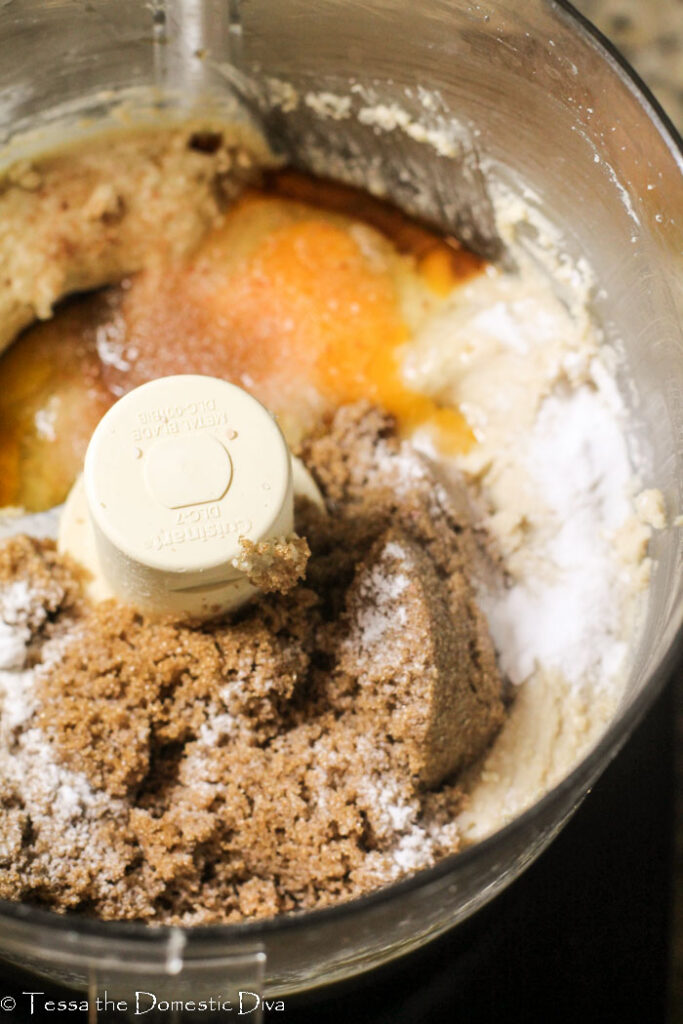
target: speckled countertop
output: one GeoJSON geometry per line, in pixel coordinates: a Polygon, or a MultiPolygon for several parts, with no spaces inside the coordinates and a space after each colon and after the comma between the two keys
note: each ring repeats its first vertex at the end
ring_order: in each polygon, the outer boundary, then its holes
{"type": "Polygon", "coordinates": [[[574,6],[600,29],[628,59],[655,95],[679,131],[683,130],[683,0],[573,0],[574,6]]]}
{"type": "MultiPolygon", "coordinates": [[[[652,91],[679,131],[683,132],[683,0],[573,0],[574,6],[600,29],[628,59],[652,91]]],[[[677,773],[676,883],[670,1019],[672,1023],[683,1021],[683,669],[678,674],[676,689],[677,773]]]]}

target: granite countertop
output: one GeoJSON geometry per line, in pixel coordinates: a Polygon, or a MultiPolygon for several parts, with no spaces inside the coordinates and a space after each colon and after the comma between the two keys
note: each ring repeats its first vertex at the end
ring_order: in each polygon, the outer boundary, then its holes
{"type": "Polygon", "coordinates": [[[679,131],[683,131],[683,0],[572,0],[574,6],[600,29],[626,57],[652,91],[679,131]]]}

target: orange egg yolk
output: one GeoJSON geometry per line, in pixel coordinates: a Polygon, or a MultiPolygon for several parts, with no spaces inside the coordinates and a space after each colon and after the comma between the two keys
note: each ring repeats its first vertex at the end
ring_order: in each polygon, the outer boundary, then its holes
{"type": "MultiPolygon", "coordinates": [[[[203,297],[227,336],[251,340],[251,344],[243,345],[241,372],[258,378],[266,367],[271,374],[310,377],[315,388],[335,404],[367,398],[394,414],[405,432],[422,425],[433,429],[441,447],[451,452],[466,450],[473,438],[463,416],[455,409],[439,407],[433,400],[410,389],[402,380],[399,353],[409,334],[402,319],[396,285],[387,267],[368,258],[350,231],[326,220],[313,217],[280,227],[268,235],[243,264],[220,285],[215,279],[210,283],[211,293],[203,297]]],[[[438,250],[426,257],[425,277],[435,291],[446,294],[454,285],[446,256],[438,250]]]]}

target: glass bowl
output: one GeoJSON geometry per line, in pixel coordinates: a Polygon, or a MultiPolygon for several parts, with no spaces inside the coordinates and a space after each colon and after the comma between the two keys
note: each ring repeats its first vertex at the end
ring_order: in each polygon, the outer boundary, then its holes
{"type": "MultiPolygon", "coordinates": [[[[569,260],[587,259],[597,276],[592,312],[609,342],[619,339],[624,359],[619,383],[630,411],[631,433],[648,465],[643,485],[659,487],[673,516],[682,505],[683,397],[681,154],[674,130],[630,69],[568,4],[539,0],[467,3],[462,0],[379,0],[371,4],[350,0],[248,0],[191,0],[150,4],[135,0],[16,0],[4,7],[0,27],[0,125],[4,163],[66,137],[117,124],[123,104],[129,122],[179,118],[194,112],[238,114],[262,125],[274,146],[296,166],[386,191],[399,205],[439,224],[487,255],[514,259],[514,245],[538,244],[532,229],[501,238],[491,197],[498,186],[519,195],[553,227],[569,260]],[[360,113],[369,103],[387,110],[384,126],[360,113]]],[[[657,695],[672,669],[682,614],[683,554],[680,528],[671,525],[652,540],[654,566],[645,618],[618,713],[598,743],[562,782],[518,818],[477,845],[397,884],[333,908],[236,926],[160,928],[58,915],[21,904],[0,903],[0,957],[42,976],[89,992],[145,989],[175,996],[231,986],[275,997],[347,978],[415,949],[468,917],[518,877],[558,833],[657,695]]]]}

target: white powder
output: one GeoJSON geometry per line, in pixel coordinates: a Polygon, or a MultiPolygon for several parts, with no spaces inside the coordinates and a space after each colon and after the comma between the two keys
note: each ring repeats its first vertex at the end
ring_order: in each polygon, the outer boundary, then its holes
{"type": "Polygon", "coordinates": [[[30,633],[27,627],[22,628],[0,621],[0,670],[21,668],[25,660],[26,644],[30,638],[30,633]]]}
{"type": "MultiPolygon", "coordinates": [[[[35,671],[0,671],[0,709],[2,716],[2,730],[10,732],[22,725],[30,718],[34,710],[33,693],[35,678],[35,671]]],[[[25,657],[25,647],[22,643],[22,664],[25,657]]],[[[18,635],[16,641],[21,642],[18,635]]]]}
{"type": "MultiPolygon", "coordinates": [[[[385,881],[395,879],[406,873],[430,866],[444,853],[455,850],[458,844],[458,827],[454,821],[436,823],[425,818],[418,801],[411,794],[405,779],[400,779],[385,770],[381,776],[369,775],[362,779],[358,788],[359,803],[367,805],[367,811],[374,833],[380,844],[379,849],[368,854],[368,866],[382,875],[385,881]]],[[[371,752],[365,752],[364,761],[372,757],[371,752]]]]}
{"type": "Polygon", "coordinates": [[[381,778],[377,776],[369,776],[361,780],[359,787],[359,796],[373,808],[373,825],[376,835],[384,840],[395,833],[404,831],[416,823],[419,812],[419,803],[415,798],[410,796],[410,787],[406,782],[390,774],[384,774],[381,778]]]}
{"type": "Polygon", "coordinates": [[[30,630],[28,624],[32,604],[30,591],[26,580],[18,580],[0,587],[0,670],[9,669],[20,669],[24,664],[26,653],[26,646],[30,639],[30,630]]]}
{"type": "Polygon", "coordinates": [[[3,621],[11,625],[25,625],[36,605],[36,601],[26,579],[19,579],[3,586],[0,590],[0,615],[3,621]]]}
{"type": "Polygon", "coordinates": [[[389,576],[384,574],[375,566],[361,584],[361,594],[367,597],[372,596],[375,604],[364,606],[359,617],[358,626],[360,630],[362,646],[367,649],[377,646],[391,630],[407,622],[406,609],[401,605],[396,605],[396,599],[408,585],[408,577],[404,574],[389,576]]]}
{"type": "MultiPolygon", "coordinates": [[[[379,556],[379,563],[364,571],[359,578],[359,591],[361,602],[352,630],[346,642],[349,649],[362,652],[365,657],[378,657],[385,660],[392,657],[392,647],[385,647],[386,638],[407,623],[407,610],[399,600],[411,581],[405,572],[384,571],[381,564],[383,560],[405,562],[406,554],[401,545],[391,540],[384,547],[379,556]]],[[[399,640],[395,638],[393,656],[399,640]]]]}
{"type": "Polygon", "coordinates": [[[58,506],[48,511],[40,513],[25,514],[22,509],[6,508],[0,510],[0,541],[10,537],[24,533],[32,537],[56,539],[58,534],[59,520],[63,506],[58,506]]]}
{"type": "Polygon", "coordinates": [[[226,712],[214,714],[200,727],[198,739],[201,744],[211,747],[215,746],[220,739],[226,736],[231,738],[234,734],[239,725],[233,715],[226,712]]]}
{"type": "Polygon", "coordinates": [[[406,834],[401,836],[391,852],[392,857],[397,867],[397,873],[411,872],[429,865],[433,860],[433,845],[425,830],[418,826],[406,834]]]}
{"type": "Polygon", "coordinates": [[[59,398],[53,394],[50,398],[45,408],[38,410],[35,415],[34,420],[36,431],[38,436],[52,442],[57,438],[56,429],[56,422],[59,405],[59,398]]]}
{"type": "MultiPolygon", "coordinates": [[[[11,725],[6,719],[3,705],[0,753],[0,776],[3,792],[16,794],[37,838],[34,845],[36,860],[48,863],[52,881],[57,882],[62,871],[67,876],[78,862],[91,864],[94,871],[100,871],[107,860],[107,848],[98,841],[94,825],[99,818],[115,818],[117,803],[105,793],[93,791],[85,777],[66,768],[55,759],[53,750],[39,727],[24,727],[11,745],[6,734],[11,725]]],[[[25,673],[25,697],[29,697],[31,686],[35,679],[35,672],[25,673]]]]}
{"type": "Polygon", "coordinates": [[[102,363],[123,372],[130,370],[131,366],[131,361],[138,353],[126,348],[126,325],[121,315],[117,315],[110,321],[97,327],[95,334],[97,354],[102,363]]]}
{"type": "Polygon", "coordinates": [[[513,586],[501,594],[488,595],[484,600],[492,634],[500,653],[502,668],[516,684],[526,680],[538,666],[560,670],[568,681],[577,687],[607,685],[624,658],[621,566],[615,556],[613,538],[631,513],[632,473],[620,424],[600,391],[584,386],[570,393],[551,395],[542,405],[534,428],[518,458],[537,504],[536,518],[530,522],[523,550],[510,560],[517,577],[513,586]]]}
{"type": "Polygon", "coordinates": [[[429,479],[431,475],[423,457],[412,444],[403,441],[398,453],[381,442],[377,448],[377,462],[384,478],[392,485],[399,496],[403,495],[417,483],[429,479]]]}

